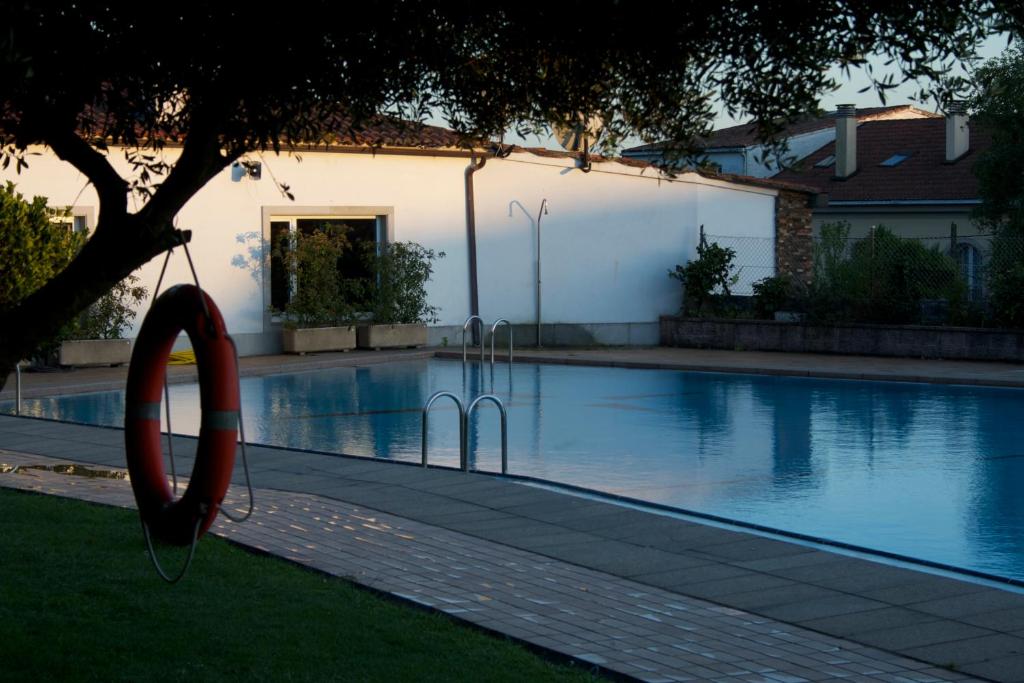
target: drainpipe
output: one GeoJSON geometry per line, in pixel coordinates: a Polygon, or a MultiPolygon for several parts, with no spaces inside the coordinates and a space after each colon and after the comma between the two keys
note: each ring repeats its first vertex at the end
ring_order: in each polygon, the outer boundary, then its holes
{"type": "MultiPolygon", "coordinates": [[[[477,163],[475,152],[471,157],[470,165],[465,170],[465,193],[469,281],[470,303],[470,315],[480,316],[479,306],[475,216],[473,174],[483,168],[486,163],[486,157],[481,157],[477,163]]],[[[473,325],[472,329],[473,343],[482,345],[483,341],[480,337],[480,326],[473,325]]]]}

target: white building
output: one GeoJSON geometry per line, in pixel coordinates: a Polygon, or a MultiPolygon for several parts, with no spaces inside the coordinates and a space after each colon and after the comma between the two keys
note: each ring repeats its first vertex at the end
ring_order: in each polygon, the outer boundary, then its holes
{"type": "MultiPolygon", "coordinates": [[[[272,284],[269,247],[272,232],[295,228],[308,218],[349,218],[364,239],[417,242],[446,255],[435,263],[428,296],[441,318],[431,331],[431,343],[459,343],[463,320],[472,312],[468,218],[475,218],[478,312],[487,322],[504,316],[515,324],[517,343],[535,343],[539,286],[544,343],[657,344],[659,315],[677,313],[681,300],[680,285],[666,273],[694,257],[701,224],[712,234],[760,237],[775,245],[779,194],[793,194],[794,186],[764,180],[712,177],[687,172],[671,180],[633,160],[595,160],[589,173],[581,170],[572,154],[518,148],[505,158],[456,147],[448,131],[429,127],[414,142],[395,138],[390,145],[342,144],[297,153],[250,155],[245,161],[260,163],[259,179],[240,168],[227,169],[211,181],[178,213],[177,226],[194,232],[189,248],[202,286],[216,300],[243,355],[280,351],[280,323],[271,316],[272,284]],[[541,215],[538,277],[538,215],[544,199],[549,213],[541,215]],[[295,201],[284,198],[277,182],[289,185],[295,201]]],[[[44,149],[31,149],[30,168],[17,175],[9,170],[0,175],[15,182],[22,195],[46,195],[51,206],[68,206],[90,226],[94,223],[99,201],[83,175],[44,149]]],[[[171,258],[163,286],[192,279],[181,250],[171,258]]],[[[138,273],[152,294],[163,258],[147,263],[138,273]]],[[[125,176],[130,175],[119,149],[110,149],[111,163],[125,176]]],[[[178,151],[169,147],[164,153],[172,163],[178,151]]]]}

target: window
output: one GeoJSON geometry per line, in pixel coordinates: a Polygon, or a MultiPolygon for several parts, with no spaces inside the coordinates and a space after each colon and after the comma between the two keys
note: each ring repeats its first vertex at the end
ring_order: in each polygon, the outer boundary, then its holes
{"type": "Polygon", "coordinates": [[[64,225],[71,231],[78,232],[89,233],[93,225],[92,217],[94,211],[89,207],[66,207],[51,216],[51,222],[64,225]]]}
{"type": "Polygon", "coordinates": [[[311,234],[316,231],[342,229],[346,231],[351,247],[338,262],[338,269],[345,279],[369,278],[370,274],[360,255],[368,248],[379,250],[380,245],[389,241],[392,210],[388,207],[355,207],[312,209],[297,209],[293,207],[270,207],[264,209],[264,236],[269,249],[269,277],[265,283],[271,309],[276,312],[282,310],[289,300],[292,292],[302,285],[300,280],[290,279],[282,259],[274,253],[274,247],[286,236],[300,234],[311,234]]]}
{"type": "Polygon", "coordinates": [[[960,269],[961,275],[968,288],[968,300],[973,301],[980,299],[982,286],[981,269],[981,255],[978,249],[973,245],[965,242],[961,242],[956,245],[956,256],[960,269]]]}

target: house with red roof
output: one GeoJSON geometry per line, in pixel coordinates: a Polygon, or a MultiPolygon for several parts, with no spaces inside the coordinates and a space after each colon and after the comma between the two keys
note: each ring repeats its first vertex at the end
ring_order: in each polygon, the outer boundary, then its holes
{"type": "MultiPolygon", "coordinates": [[[[701,158],[708,165],[725,173],[765,178],[776,175],[782,168],[776,159],[765,158],[766,148],[757,138],[757,127],[752,122],[716,130],[702,143],[701,158]]],[[[798,162],[835,139],[837,110],[821,114],[808,115],[787,125],[781,135],[788,147],[787,156],[788,163],[798,162]]],[[[940,119],[942,116],[908,105],[891,106],[856,109],[854,116],[859,123],[895,120],[940,119]]],[[[623,151],[623,156],[656,164],[663,161],[671,143],[659,142],[631,148],[623,151]]]]}
{"type": "Polygon", "coordinates": [[[902,237],[916,238],[959,257],[967,282],[980,287],[980,268],[989,248],[989,241],[972,219],[972,212],[981,202],[973,164],[991,143],[990,135],[983,129],[970,126],[962,106],[953,106],[945,118],[898,119],[859,121],[851,104],[844,106],[835,120],[835,138],[808,155],[800,164],[777,173],[773,178],[815,187],[828,200],[819,202],[812,214],[816,233],[825,222],[848,221],[852,238],[867,237],[874,227],[883,225],[902,237]]]}

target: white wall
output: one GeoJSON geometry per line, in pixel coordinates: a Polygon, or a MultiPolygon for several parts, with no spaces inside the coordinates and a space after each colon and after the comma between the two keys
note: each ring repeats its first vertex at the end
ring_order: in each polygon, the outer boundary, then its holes
{"type": "MultiPolygon", "coordinates": [[[[542,199],[548,198],[550,213],[542,218],[543,320],[549,323],[655,323],[659,315],[678,311],[681,287],[666,272],[694,257],[699,224],[717,235],[774,236],[775,191],[705,179],[688,173],[673,181],[657,178],[655,172],[616,163],[597,163],[589,174],[575,168],[574,160],[517,153],[506,159],[492,159],[475,175],[480,305],[485,320],[503,316],[518,324],[536,322],[536,215],[542,199]]],[[[201,283],[218,303],[234,336],[275,332],[267,318],[267,291],[260,262],[266,237],[262,214],[265,206],[285,215],[291,208],[385,206],[393,212],[393,237],[447,253],[437,263],[428,296],[440,310],[439,326],[461,325],[469,311],[464,182],[465,158],[305,152],[299,160],[291,155],[252,157],[263,162],[262,179],[233,181],[230,169],[223,171],[189,202],[179,214],[177,227],[194,230],[190,249],[201,283]],[[289,185],[296,199],[290,203],[277,189],[274,179],[289,185]]],[[[73,168],[45,152],[30,158],[31,168],[18,176],[7,170],[0,178],[14,180],[24,195],[44,194],[54,206],[98,207],[95,193],[73,168]]],[[[173,255],[164,284],[192,281],[185,258],[173,255]]],[[[159,257],[140,270],[143,283],[153,291],[162,261],[159,257]]],[[[127,176],[126,166],[117,151],[111,153],[115,167],[127,176]]]]}
{"type": "Polygon", "coordinates": [[[595,164],[592,172],[586,174],[575,168],[573,160],[540,157],[530,154],[515,154],[505,160],[491,161],[475,175],[481,315],[489,320],[501,315],[516,323],[535,322],[536,264],[536,218],[542,199],[548,198],[550,214],[542,217],[542,313],[544,323],[602,323],[655,322],[659,315],[677,312],[680,304],[680,284],[666,273],[696,256],[699,225],[723,235],[774,235],[774,192],[711,181],[689,173],[672,182],[618,163],[595,164]],[[514,205],[509,218],[509,205],[517,200],[527,212],[514,205]]]}

